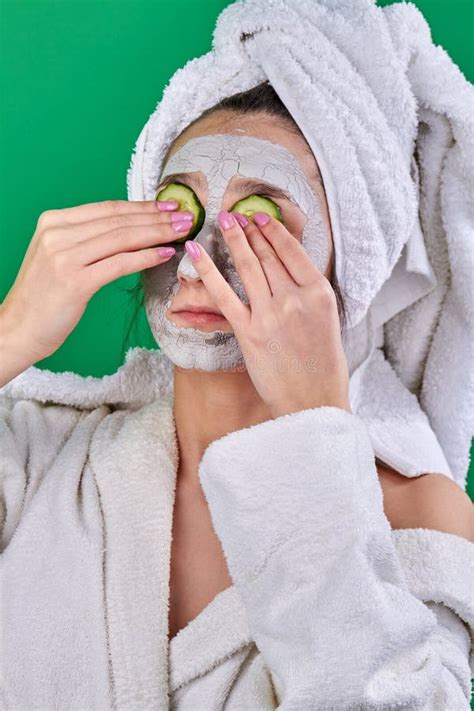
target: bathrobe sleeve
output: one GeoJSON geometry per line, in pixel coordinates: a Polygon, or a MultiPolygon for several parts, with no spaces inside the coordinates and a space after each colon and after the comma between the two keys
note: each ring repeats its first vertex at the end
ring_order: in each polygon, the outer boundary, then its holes
{"type": "Polygon", "coordinates": [[[231,433],[209,444],[198,467],[200,479],[231,575],[244,603],[252,636],[271,673],[280,709],[286,711],[378,709],[468,710],[473,666],[474,614],[474,544],[462,537],[427,529],[392,530],[383,510],[383,494],[376,470],[374,452],[364,423],[357,415],[330,406],[304,410],[231,433]]]}
{"type": "MultiPolygon", "coordinates": [[[[49,470],[73,432],[87,416],[88,412],[73,407],[52,402],[46,403],[33,399],[14,398],[0,393],[0,553],[2,553],[10,542],[23,516],[40,485],[45,473],[49,470]]],[[[94,424],[90,418],[84,424],[85,438],[87,426],[91,432],[94,424]]]]}

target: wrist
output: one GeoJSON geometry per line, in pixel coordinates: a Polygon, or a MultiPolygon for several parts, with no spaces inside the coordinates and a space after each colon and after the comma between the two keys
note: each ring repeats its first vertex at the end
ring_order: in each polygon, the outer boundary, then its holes
{"type": "Polygon", "coordinates": [[[4,306],[0,305],[0,351],[1,355],[0,364],[0,388],[4,385],[32,365],[38,360],[28,354],[21,343],[20,332],[19,326],[12,321],[4,306]]]}
{"type": "Polygon", "coordinates": [[[339,400],[334,398],[323,399],[321,398],[317,400],[307,401],[286,401],[283,403],[273,405],[268,408],[273,419],[307,409],[312,409],[320,407],[337,407],[346,411],[350,414],[353,414],[348,399],[339,400]]]}

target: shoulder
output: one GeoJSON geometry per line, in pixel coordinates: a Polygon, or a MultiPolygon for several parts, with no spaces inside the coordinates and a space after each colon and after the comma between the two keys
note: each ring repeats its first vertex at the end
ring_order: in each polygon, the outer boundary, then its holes
{"type": "Polygon", "coordinates": [[[130,407],[134,409],[172,393],[172,362],[160,351],[136,347],[129,350],[124,364],[111,374],[100,377],[84,376],[69,371],[55,372],[32,366],[5,385],[0,388],[0,395],[15,401],[24,400],[33,400],[43,403],[68,406],[78,410],[90,410],[98,408],[102,405],[108,405],[120,408],[130,407]]]}
{"type": "Polygon", "coordinates": [[[468,494],[455,482],[443,474],[427,473],[417,477],[409,478],[378,462],[377,469],[384,499],[384,510],[392,528],[427,528],[458,535],[474,543],[474,506],[468,494]]]}

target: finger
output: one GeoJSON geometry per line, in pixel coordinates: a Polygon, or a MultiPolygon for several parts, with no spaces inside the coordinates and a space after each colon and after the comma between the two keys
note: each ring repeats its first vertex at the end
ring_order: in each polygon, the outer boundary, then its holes
{"type": "Polygon", "coordinates": [[[270,243],[264,236],[256,225],[251,221],[247,220],[245,225],[240,223],[251,247],[257,256],[267,279],[272,295],[291,286],[296,286],[295,282],[283,264],[270,243]]]}
{"type": "Polygon", "coordinates": [[[319,269],[312,261],[304,248],[301,244],[287,229],[282,223],[265,213],[257,213],[253,216],[256,223],[262,233],[270,243],[283,264],[296,283],[301,286],[313,283],[317,280],[325,278],[319,269]],[[267,219],[264,225],[262,219],[258,217],[260,215],[267,219]]]}
{"type": "Polygon", "coordinates": [[[220,215],[224,214],[224,218],[223,222],[219,218],[219,224],[220,228],[230,252],[235,266],[249,299],[250,305],[252,309],[259,307],[271,298],[271,293],[269,285],[264,272],[258,258],[249,244],[244,232],[232,214],[221,211],[220,215]],[[229,227],[225,227],[223,223],[227,220],[227,214],[231,219],[231,223],[229,227]]]}
{"type": "Polygon", "coordinates": [[[170,245],[180,234],[184,236],[185,232],[177,233],[171,225],[134,225],[128,227],[120,227],[104,233],[96,235],[83,242],[69,246],[70,251],[74,250],[74,257],[79,264],[86,265],[122,252],[131,252],[153,246],[170,245]]]}
{"type": "Polygon", "coordinates": [[[67,208],[47,210],[42,214],[40,218],[45,225],[51,222],[69,224],[76,224],[108,216],[134,214],[161,214],[157,201],[153,200],[149,201],[105,200],[106,201],[95,202],[67,208]]]}
{"type": "Polygon", "coordinates": [[[235,330],[242,326],[247,324],[249,319],[249,308],[243,304],[238,296],[224,278],[203,246],[192,240],[188,240],[185,244],[185,248],[192,261],[194,267],[199,275],[210,295],[214,303],[218,304],[224,316],[235,330]],[[197,248],[199,255],[196,260],[192,253],[193,248],[197,248]]]}
{"type": "MultiPolygon", "coordinates": [[[[191,212],[174,212],[172,213],[155,211],[157,212],[148,214],[132,213],[120,215],[110,215],[70,226],[69,232],[77,242],[81,242],[87,239],[95,237],[102,233],[109,232],[116,228],[132,228],[136,226],[146,226],[155,227],[159,231],[164,227],[171,227],[180,222],[188,222],[192,224],[193,216],[191,212]]],[[[168,229],[168,234],[172,234],[172,239],[180,238],[181,232],[170,233],[168,229]]]]}
{"type": "Polygon", "coordinates": [[[133,252],[128,252],[117,254],[107,259],[100,260],[95,263],[85,267],[84,272],[86,276],[87,288],[92,294],[104,285],[120,277],[150,268],[154,267],[168,260],[174,256],[167,257],[160,254],[159,248],[149,248],[133,252]]]}

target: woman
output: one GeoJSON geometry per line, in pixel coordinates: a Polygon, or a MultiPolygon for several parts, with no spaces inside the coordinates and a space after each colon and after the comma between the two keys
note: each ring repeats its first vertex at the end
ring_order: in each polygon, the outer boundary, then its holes
{"type": "MultiPolygon", "coordinates": [[[[363,424],[350,410],[348,379],[334,287],[329,288],[330,265],[324,276],[308,258],[300,243],[305,218],[296,204],[276,198],[289,229],[273,218],[261,225],[236,214],[239,222],[220,230],[250,299],[251,309],[242,303],[204,249],[195,264],[199,277],[175,274],[177,288],[167,315],[180,329],[198,329],[206,335],[218,328],[238,335],[247,368],[224,368],[232,359],[208,360],[208,370],[174,365],[174,398],[152,424],[161,426],[145,445],[152,448],[169,434],[167,414],[172,408],[177,446],[175,494],[165,517],[155,499],[149,520],[144,490],[135,487],[125,442],[140,435],[135,410],[101,406],[90,410],[6,397],[3,405],[6,524],[2,546],[5,563],[6,649],[4,672],[7,703],[25,709],[40,692],[42,708],[107,708],[113,697],[118,708],[151,708],[151,698],[165,708],[167,701],[166,660],[153,645],[174,643],[171,696],[178,708],[216,708],[224,699],[227,706],[281,708],[375,707],[379,704],[432,702],[467,703],[467,626],[451,609],[433,602],[425,606],[406,588],[388,522],[392,529],[421,529],[466,552],[473,542],[472,507],[466,494],[446,477],[432,473],[410,480],[373,459],[363,424]],[[97,600],[101,590],[98,566],[85,573],[85,558],[103,541],[108,553],[104,608],[97,600]],[[228,319],[198,324],[179,311],[184,304],[221,311],[228,319]],[[149,618],[135,611],[141,604],[154,611],[154,596],[162,596],[170,617],[154,621],[151,633],[141,627],[149,618]],[[145,564],[144,546],[163,546],[164,557],[145,564]],[[45,625],[51,625],[55,639],[45,665],[45,625]],[[238,651],[212,665],[219,640],[229,654],[234,643],[238,651]],[[278,362],[268,360],[267,340],[279,343],[278,362]],[[257,647],[243,633],[242,603],[257,647]],[[315,356],[318,369],[295,367],[309,355],[315,356]],[[128,644],[140,662],[125,671],[128,644]],[[115,472],[107,484],[99,473],[102,465],[115,472]],[[104,540],[96,532],[102,500],[104,540]],[[126,479],[118,480],[118,459],[125,463],[126,479]],[[144,662],[148,639],[156,656],[144,662]],[[110,688],[106,658],[107,644],[111,650],[110,688]],[[9,646],[10,633],[15,637],[18,659],[9,646]],[[306,432],[314,431],[314,443],[308,449],[306,432]],[[136,515],[143,515],[143,530],[137,529],[136,515]],[[55,601],[48,613],[44,606],[48,599],[55,601]],[[26,544],[30,570],[24,569],[26,544]],[[133,550],[141,564],[127,558],[133,550]],[[241,624],[236,640],[230,632],[241,624]],[[196,676],[200,663],[207,674],[196,676]],[[169,590],[165,566],[170,563],[169,590]]],[[[18,354],[46,355],[70,331],[82,305],[75,306],[57,264],[68,270],[89,250],[96,255],[75,274],[75,301],[94,265],[111,271],[119,249],[135,247],[129,258],[150,258],[153,243],[170,241],[172,211],[157,212],[153,204],[115,203],[85,205],[43,215],[18,278],[2,307],[3,373],[17,373],[26,363],[18,354]],[[135,227],[121,238],[104,231],[105,224],[135,227]],[[37,311],[37,291],[46,295],[37,311]]],[[[213,136],[221,141],[239,131],[290,151],[318,195],[323,195],[314,158],[281,109],[277,118],[278,99],[266,86],[267,113],[214,111],[181,134],[168,158],[197,137],[213,136]]],[[[149,293],[146,308],[156,337],[163,327],[149,293]]],[[[222,203],[221,217],[241,195],[228,189],[222,203]]],[[[187,349],[203,365],[203,352],[180,339],[181,354],[187,349]]],[[[195,189],[204,206],[207,199],[205,186],[195,189]]],[[[329,242],[330,224],[325,210],[329,242]]]]}
{"type": "MultiPolygon", "coordinates": [[[[159,346],[173,364],[173,394],[137,407],[137,371],[151,389],[159,372],[122,369],[123,391],[104,378],[109,396],[96,397],[68,373],[42,383],[39,371],[20,393],[6,387],[1,403],[4,518],[2,527],[3,595],[3,697],[7,708],[229,709],[468,708],[473,602],[464,566],[474,559],[472,506],[466,494],[444,475],[429,473],[410,479],[376,460],[363,421],[352,412],[343,335],[344,301],[335,279],[331,224],[316,158],[268,83],[219,105],[184,130],[169,148],[157,193],[178,164],[203,165],[201,183],[192,185],[209,221],[193,241],[175,242],[191,230],[178,205],[117,201],[44,212],[18,276],[0,310],[3,355],[0,378],[2,385],[57,349],[77,324],[93,292],[119,276],[143,269],[148,320],[159,346]],[[318,240],[311,257],[304,233],[309,220],[297,199],[268,196],[281,209],[283,223],[266,213],[246,218],[232,206],[256,192],[241,190],[244,178],[261,180],[277,156],[299,179],[298,197],[311,187],[322,223],[314,216],[318,240]],[[216,321],[198,320],[181,311],[185,306],[210,308],[223,315],[216,321]],[[246,154],[235,173],[225,173],[228,146],[246,154]],[[154,245],[174,242],[180,258],[166,262],[154,245]]],[[[180,178],[184,186],[200,173],[195,168],[180,178]]]]}

